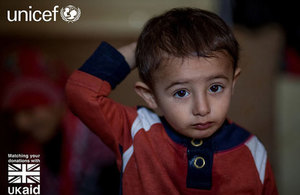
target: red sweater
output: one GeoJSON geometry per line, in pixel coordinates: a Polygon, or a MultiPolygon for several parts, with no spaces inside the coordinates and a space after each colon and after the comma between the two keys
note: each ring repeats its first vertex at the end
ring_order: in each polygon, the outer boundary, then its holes
{"type": "Polygon", "coordinates": [[[264,147],[258,139],[245,130],[233,123],[225,121],[221,128],[211,137],[203,140],[195,140],[183,136],[175,132],[163,117],[159,117],[154,113],[143,107],[128,107],[115,102],[107,97],[112,89],[129,74],[129,68],[124,59],[116,50],[106,43],[102,43],[95,52],[80,69],[74,72],[68,81],[66,89],[68,101],[72,111],[114,151],[117,157],[117,162],[122,174],[121,189],[123,194],[211,194],[278,194],[273,175],[264,147]]]}

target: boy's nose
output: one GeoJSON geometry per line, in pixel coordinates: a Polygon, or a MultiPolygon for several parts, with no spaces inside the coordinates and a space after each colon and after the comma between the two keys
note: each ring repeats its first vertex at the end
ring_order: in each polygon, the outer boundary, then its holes
{"type": "Polygon", "coordinates": [[[192,112],[194,116],[204,116],[210,113],[210,108],[209,103],[207,99],[207,97],[203,96],[199,96],[194,99],[194,103],[192,112]]]}

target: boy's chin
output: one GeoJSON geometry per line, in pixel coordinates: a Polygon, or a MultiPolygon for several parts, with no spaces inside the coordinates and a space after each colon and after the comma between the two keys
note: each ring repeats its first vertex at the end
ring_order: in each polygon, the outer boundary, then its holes
{"type": "Polygon", "coordinates": [[[216,130],[211,129],[203,130],[193,130],[195,129],[191,130],[191,132],[185,134],[185,136],[186,136],[193,139],[204,139],[209,137],[213,135],[215,131],[216,130]]]}

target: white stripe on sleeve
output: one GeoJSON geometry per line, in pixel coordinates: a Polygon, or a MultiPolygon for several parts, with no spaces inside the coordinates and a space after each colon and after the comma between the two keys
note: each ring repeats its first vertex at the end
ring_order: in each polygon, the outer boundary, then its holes
{"type": "MultiPolygon", "coordinates": [[[[152,125],[157,123],[161,123],[161,122],[158,116],[154,113],[145,108],[142,108],[138,109],[138,115],[134,121],[131,128],[131,132],[132,140],[133,140],[137,132],[143,129],[146,131],[150,130],[150,129],[152,125]]],[[[123,153],[122,157],[123,163],[122,167],[122,171],[123,173],[125,169],[127,164],[133,153],[134,149],[133,145],[132,145],[123,153]]]]}
{"type": "Polygon", "coordinates": [[[248,140],[245,144],[249,149],[250,150],[252,155],[255,162],[256,167],[262,184],[264,183],[265,172],[267,159],[267,153],[263,145],[258,139],[256,136],[254,136],[248,140]]]}

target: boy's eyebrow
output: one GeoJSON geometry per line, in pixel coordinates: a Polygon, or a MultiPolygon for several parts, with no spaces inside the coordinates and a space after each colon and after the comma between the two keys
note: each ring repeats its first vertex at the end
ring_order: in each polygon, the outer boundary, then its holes
{"type": "MultiPolygon", "coordinates": [[[[208,81],[216,79],[224,79],[228,81],[229,79],[226,75],[222,74],[217,74],[219,75],[213,75],[206,78],[205,80],[208,81]]],[[[175,81],[173,82],[164,89],[167,90],[176,85],[185,84],[190,82],[190,80],[185,80],[181,81],[175,81]]]]}
{"type": "Polygon", "coordinates": [[[229,79],[226,75],[222,74],[217,74],[219,75],[214,75],[210,76],[206,79],[207,81],[217,79],[222,79],[229,80],[229,79]]]}
{"type": "Polygon", "coordinates": [[[176,85],[185,84],[189,82],[190,81],[177,81],[173,82],[164,89],[167,90],[176,85]]]}

